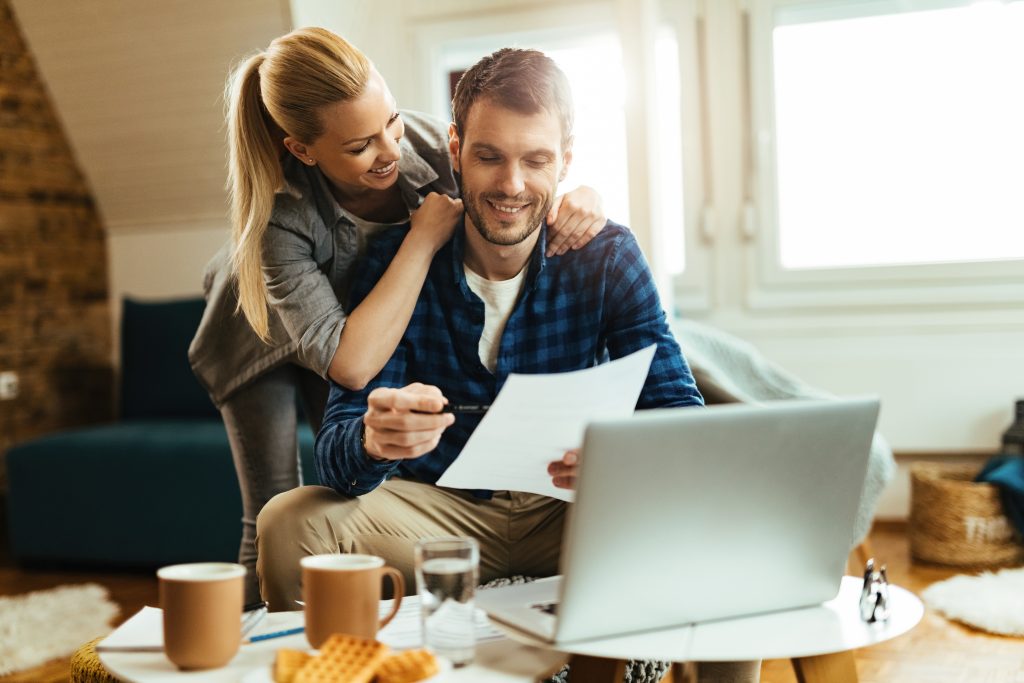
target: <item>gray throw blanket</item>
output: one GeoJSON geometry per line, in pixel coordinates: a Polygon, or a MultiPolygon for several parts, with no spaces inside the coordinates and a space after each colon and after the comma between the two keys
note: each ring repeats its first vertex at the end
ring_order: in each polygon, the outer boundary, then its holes
{"type": "MultiPolygon", "coordinates": [[[[698,386],[708,404],[736,402],[753,403],[785,399],[826,399],[835,397],[828,393],[808,385],[787,371],[768,360],[751,344],[725,332],[692,320],[677,320],[673,325],[674,332],[693,373],[698,386]]],[[[896,466],[891,449],[880,433],[876,432],[872,443],[867,472],[850,547],[856,547],[868,535],[879,498],[885,486],[895,476],[896,466]]]]}

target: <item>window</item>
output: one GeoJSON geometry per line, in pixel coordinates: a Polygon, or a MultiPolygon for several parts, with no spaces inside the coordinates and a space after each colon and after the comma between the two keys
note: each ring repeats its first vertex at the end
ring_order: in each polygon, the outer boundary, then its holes
{"type": "Polygon", "coordinates": [[[779,259],[784,269],[824,268],[1015,259],[1024,258],[1024,87],[1019,87],[1024,61],[1024,4],[984,2],[961,7],[822,20],[798,7],[778,9],[772,38],[777,178],[779,259]]]}
{"type": "Polygon", "coordinates": [[[752,273],[744,290],[745,305],[752,309],[802,311],[912,311],[919,314],[958,311],[958,324],[985,324],[999,307],[1017,308],[1024,299],[1024,201],[1017,188],[1024,184],[1024,96],[1016,85],[1024,64],[1024,47],[1016,38],[1024,29],[1024,3],[953,0],[759,0],[746,2],[750,105],[748,123],[752,150],[744,170],[752,179],[752,227],[745,235],[752,273]]]}

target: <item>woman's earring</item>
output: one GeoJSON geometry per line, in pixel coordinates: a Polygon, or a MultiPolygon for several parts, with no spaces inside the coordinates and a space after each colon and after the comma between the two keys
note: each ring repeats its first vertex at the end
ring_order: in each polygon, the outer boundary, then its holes
{"type": "Polygon", "coordinates": [[[307,164],[312,165],[316,164],[315,163],[315,160],[312,158],[308,158],[307,160],[307,164]]]}

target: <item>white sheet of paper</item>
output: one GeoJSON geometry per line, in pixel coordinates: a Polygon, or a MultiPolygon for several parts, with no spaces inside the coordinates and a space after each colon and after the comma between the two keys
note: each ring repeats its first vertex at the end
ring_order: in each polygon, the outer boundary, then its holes
{"type": "Polygon", "coordinates": [[[626,356],[588,369],[563,373],[530,375],[510,374],[501,391],[457,458],[436,483],[442,487],[475,489],[510,490],[535,493],[570,501],[574,500],[574,492],[554,486],[547,472],[548,463],[561,459],[565,451],[581,446],[586,425],[593,420],[624,418],[633,413],[653,360],[656,344],[626,356]]]}
{"type": "MultiPolygon", "coordinates": [[[[421,624],[421,603],[419,595],[413,595],[404,598],[394,619],[378,633],[377,639],[396,650],[402,650],[423,647],[421,624]]],[[[479,643],[508,638],[503,632],[491,624],[483,610],[476,608],[474,616],[476,641],[479,643]]],[[[382,600],[380,611],[381,618],[391,611],[392,600],[382,600]]]]}
{"type": "Polygon", "coordinates": [[[97,650],[120,651],[154,651],[163,652],[162,609],[146,606],[125,622],[106,638],[97,645],[97,650]]]}

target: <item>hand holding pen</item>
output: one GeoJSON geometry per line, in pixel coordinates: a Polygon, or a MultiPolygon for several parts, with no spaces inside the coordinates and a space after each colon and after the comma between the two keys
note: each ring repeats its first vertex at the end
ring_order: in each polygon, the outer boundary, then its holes
{"type": "Polygon", "coordinates": [[[456,414],[484,414],[490,406],[482,404],[453,404],[448,402],[438,387],[415,382],[402,388],[377,388],[368,395],[368,407],[363,419],[363,446],[370,457],[380,460],[394,460],[415,458],[431,451],[436,447],[445,429],[453,424],[456,414]]]}
{"type": "Polygon", "coordinates": [[[416,458],[433,450],[437,445],[445,429],[455,422],[455,414],[442,412],[447,402],[439,388],[421,383],[414,383],[401,388],[377,388],[368,395],[367,410],[363,418],[363,445],[368,455],[376,460],[396,460],[416,458]]]}

